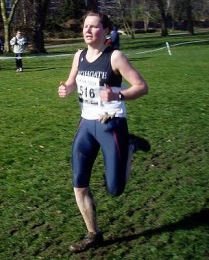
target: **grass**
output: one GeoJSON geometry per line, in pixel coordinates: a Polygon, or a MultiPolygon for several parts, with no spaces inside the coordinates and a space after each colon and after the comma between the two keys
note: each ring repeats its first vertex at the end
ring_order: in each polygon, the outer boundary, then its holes
{"type": "MultiPolygon", "coordinates": [[[[185,36],[163,38],[159,37],[139,37],[132,41],[124,36],[121,40],[121,47],[131,61],[140,71],[151,87],[149,94],[141,99],[127,103],[129,128],[130,132],[145,138],[151,143],[151,151],[147,153],[140,152],[134,155],[131,177],[124,194],[117,198],[111,198],[106,192],[101,176],[104,171],[102,157],[100,153],[95,164],[91,184],[96,201],[100,228],[104,231],[105,245],[97,250],[90,250],[73,256],[68,249],[70,243],[78,239],[86,232],[84,224],[75,204],[71,181],[70,150],[74,134],[76,130],[80,113],[76,93],[64,100],[59,99],[56,91],[60,81],[65,80],[69,72],[73,56],[44,58],[27,58],[23,59],[25,73],[15,73],[13,59],[0,60],[0,106],[1,112],[0,145],[0,260],[18,259],[143,259],[148,260],[169,259],[182,260],[187,259],[204,260],[209,259],[209,174],[208,139],[209,119],[208,115],[209,103],[208,83],[209,79],[208,69],[209,47],[208,42],[199,42],[171,47],[172,55],[168,55],[166,48],[158,51],[152,51],[163,46],[167,40],[172,46],[178,43],[208,39],[208,35],[198,35],[193,37],[185,36]]],[[[78,45],[49,49],[49,54],[66,53],[74,53],[78,45]]]]}

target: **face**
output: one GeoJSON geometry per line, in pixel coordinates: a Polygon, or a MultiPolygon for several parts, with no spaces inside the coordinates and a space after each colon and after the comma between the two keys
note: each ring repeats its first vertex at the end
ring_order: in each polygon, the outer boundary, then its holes
{"type": "Polygon", "coordinates": [[[83,30],[83,34],[85,42],[90,45],[92,45],[99,44],[104,42],[104,38],[106,34],[106,32],[102,25],[100,21],[100,18],[96,16],[87,16],[84,22],[83,30]]]}
{"type": "Polygon", "coordinates": [[[20,38],[22,37],[22,34],[19,30],[16,35],[19,39],[20,38]]]}

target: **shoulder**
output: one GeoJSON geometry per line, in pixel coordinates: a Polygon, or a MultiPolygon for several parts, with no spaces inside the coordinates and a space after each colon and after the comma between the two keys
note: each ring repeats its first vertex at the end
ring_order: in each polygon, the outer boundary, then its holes
{"type": "Polygon", "coordinates": [[[79,64],[79,62],[81,58],[81,54],[82,54],[84,50],[78,50],[74,55],[72,67],[75,69],[77,69],[79,64]]]}
{"type": "Polygon", "coordinates": [[[119,71],[123,68],[128,68],[130,66],[130,62],[126,56],[119,50],[114,50],[114,51],[111,57],[111,64],[113,69],[115,70],[119,70],[119,71]]]}
{"type": "Polygon", "coordinates": [[[127,60],[127,57],[119,50],[114,50],[112,54],[111,60],[114,61],[118,61],[127,60]]]}
{"type": "Polygon", "coordinates": [[[74,60],[79,61],[80,58],[82,53],[83,54],[86,50],[87,49],[81,49],[80,51],[80,49],[75,53],[74,58],[74,60]]]}
{"type": "Polygon", "coordinates": [[[81,56],[80,55],[83,51],[83,50],[78,49],[74,56],[77,57],[81,56]]]}
{"type": "Polygon", "coordinates": [[[15,37],[13,37],[12,39],[11,37],[10,43],[13,44],[15,43],[15,37]]]}

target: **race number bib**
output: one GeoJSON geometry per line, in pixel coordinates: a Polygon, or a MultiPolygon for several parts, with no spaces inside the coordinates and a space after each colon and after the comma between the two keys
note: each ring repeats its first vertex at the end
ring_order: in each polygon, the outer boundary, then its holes
{"type": "Polygon", "coordinates": [[[77,88],[79,96],[79,100],[81,103],[96,104],[98,105],[100,101],[99,91],[100,89],[100,80],[101,79],[88,76],[78,75],[76,78],[77,88]]]}

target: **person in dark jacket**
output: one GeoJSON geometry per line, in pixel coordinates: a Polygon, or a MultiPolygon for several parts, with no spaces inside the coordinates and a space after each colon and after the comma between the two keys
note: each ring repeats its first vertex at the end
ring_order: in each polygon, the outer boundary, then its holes
{"type": "Polygon", "coordinates": [[[110,34],[111,44],[111,45],[115,50],[119,50],[120,46],[120,39],[118,30],[118,26],[114,26],[113,29],[110,34]]]}

